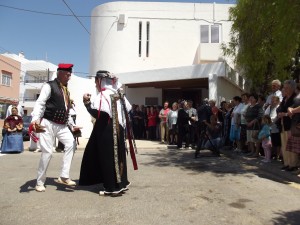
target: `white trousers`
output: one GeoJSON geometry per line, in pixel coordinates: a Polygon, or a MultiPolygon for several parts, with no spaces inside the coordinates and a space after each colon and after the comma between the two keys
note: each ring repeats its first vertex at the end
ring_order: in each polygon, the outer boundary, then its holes
{"type": "MultiPolygon", "coordinates": [[[[40,142],[39,141],[35,142],[30,138],[30,144],[29,149],[32,151],[37,149],[41,149],[40,142]]],[[[39,133],[34,133],[36,137],[40,138],[38,137],[40,137],[39,133]]]]}
{"type": "Polygon", "coordinates": [[[41,133],[40,134],[39,140],[42,152],[38,168],[37,185],[44,185],[46,178],[46,172],[53,154],[53,146],[56,138],[62,143],[64,144],[65,148],[64,147],[65,152],[64,153],[62,166],[60,176],[64,178],[69,178],[69,173],[73,156],[75,151],[76,143],[74,138],[71,132],[68,128],[67,125],[57,124],[53,122],[46,119],[42,119],[41,125],[45,126],[45,132],[41,133]]]}

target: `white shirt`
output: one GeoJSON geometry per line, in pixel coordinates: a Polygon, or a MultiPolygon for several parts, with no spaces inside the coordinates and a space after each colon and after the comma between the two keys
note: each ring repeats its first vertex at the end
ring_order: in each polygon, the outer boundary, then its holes
{"type": "Polygon", "coordinates": [[[247,108],[248,108],[250,104],[248,104],[242,103],[242,106],[243,104],[240,114],[241,112],[241,124],[246,124],[245,113],[246,115],[247,108]]]}
{"type": "MultiPolygon", "coordinates": [[[[45,111],[46,105],[47,100],[51,97],[51,88],[49,84],[48,83],[44,83],[44,84],[42,87],[39,97],[36,102],[32,113],[32,121],[36,121],[41,119],[43,116],[45,111]]],[[[68,123],[69,125],[74,126],[75,126],[74,122],[70,114],[69,113],[68,123]]],[[[62,89],[62,93],[64,94],[64,92],[62,89]]],[[[65,104],[66,106],[66,103],[65,104]]]]}
{"type": "Polygon", "coordinates": [[[174,110],[170,110],[167,116],[169,124],[170,125],[176,124],[177,122],[178,114],[178,110],[172,111],[174,110]]]}
{"type": "MultiPolygon", "coordinates": [[[[116,93],[114,89],[108,89],[104,91],[103,91],[97,95],[94,99],[91,100],[91,108],[94,109],[96,109],[105,112],[112,118],[111,99],[111,95],[116,93]],[[101,102],[101,106],[100,104],[101,102]]],[[[117,100],[117,104],[118,118],[119,124],[123,126],[124,128],[126,125],[125,117],[124,113],[122,109],[120,100],[117,100]]],[[[128,112],[130,111],[132,107],[131,105],[125,96],[124,95],[125,105],[125,106],[128,112]]]]}
{"type": "Polygon", "coordinates": [[[277,92],[272,93],[268,96],[265,104],[270,105],[271,103],[272,97],[274,96],[278,96],[280,101],[281,102],[283,98],[282,93],[280,90],[275,91],[277,92]]]}
{"type": "Polygon", "coordinates": [[[241,102],[239,105],[235,106],[235,108],[233,110],[232,114],[231,125],[235,125],[236,123],[236,121],[239,115],[241,115],[241,109],[243,108],[243,104],[241,102]]]}
{"type": "Polygon", "coordinates": [[[69,108],[69,113],[71,116],[75,116],[76,114],[75,106],[73,105],[72,104],[70,110],[69,108]]]}
{"type": "Polygon", "coordinates": [[[271,119],[272,123],[271,128],[271,133],[278,133],[279,131],[279,130],[276,124],[275,123],[277,119],[277,113],[276,109],[280,106],[278,105],[275,107],[271,109],[271,104],[270,107],[269,105],[267,109],[266,109],[264,114],[267,115],[269,115],[271,119]]]}

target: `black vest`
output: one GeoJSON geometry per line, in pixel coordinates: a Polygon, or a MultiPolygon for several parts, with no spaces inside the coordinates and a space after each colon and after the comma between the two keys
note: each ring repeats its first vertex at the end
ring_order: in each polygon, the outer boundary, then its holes
{"type": "Polygon", "coordinates": [[[51,93],[50,97],[46,102],[46,106],[43,118],[45,118],[53,122],[60,124],[66,124],[68,120],[69,115],[70,101],[67,104],[68,106],[66,110],[65,103],[63,92],[61,88],[57,79],[55,79],[55,80],[47,82],[50,85],[51,89],[51,93]]]}

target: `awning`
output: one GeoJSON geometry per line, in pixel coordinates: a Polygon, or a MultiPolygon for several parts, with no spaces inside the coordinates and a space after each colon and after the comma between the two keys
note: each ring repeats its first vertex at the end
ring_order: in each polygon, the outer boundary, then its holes
{"type": "Polygon", "coordinates": [[[209,77],[210,74],[215,74],[218,76],[225,76],[225,64],[222,62],[212,63],[202,64],[187,66],[168,68],[149,70],[116,74],[119,79],[121,83],[127,86],[137,87],[140,83],[148,83],[151,87],[153,85],[154,87],[159,86],[167,81],[169,84],[176,83],[185,85],[186,83],[193,85],[196,80],[201,83],[205,83],[209,77]]]}
{"type": "Polygon", "coordinates": [[[198,78],[194,79],[177,80],[165,81],[150,82],[140,83],[133,83],[127,84],[125,85],[129,88],[137,88],[150,87],[166,89],[178,88],[182,89],[187,88],[207,88],[208,86],[208,78],[198,78]]]}
{"type": "Polygon", "coordinates": [[[196,87],[201,88],[207,88],[209,79],[213,75],[223,78],[237,87],[237,88],[242,89],[244,88],[244,78],[239,75],[233,70],[224,62],[216,62],[212,63],[200,64],[195,65],[178,67],[166,68],[149,70],[130,72],[116,74],[122,84],[130,88],[141,88],[145,87],[164,88],[183,88],[187,87],[192,88],[196,87]]]}
{"type": "Polygon", "coordinates": [[[13,98],[2,96],[0,96],[0,103],[6,103],[11,104],[15,102],[18,102],[19,100],[20,99],[13,98]]]}

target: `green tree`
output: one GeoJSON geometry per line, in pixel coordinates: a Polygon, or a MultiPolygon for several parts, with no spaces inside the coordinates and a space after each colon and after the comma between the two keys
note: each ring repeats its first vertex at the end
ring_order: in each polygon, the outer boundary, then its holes
{"type": "Polygon", "coordinates": [[[224,56],[233,58],[237,69],[246,79],[251,81],[251,89],[264,93],[268,90],[268,86],[271,80],[276,78],[282,80],[289,79],[293,76],[291,62],[299,52],[300,46],[300,0],[265,0],[261,1],[253,0],[237,0],[237,6],[230,9],[230,18],[233,22],[230,36],[231,40],[227,45],[223,43],[222,47],[224,56]]]}

